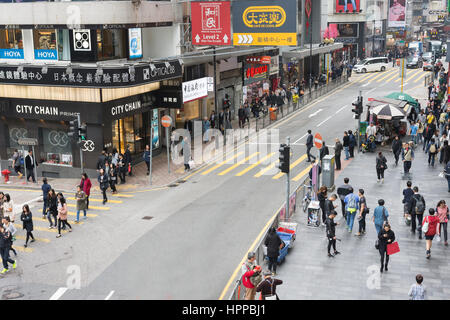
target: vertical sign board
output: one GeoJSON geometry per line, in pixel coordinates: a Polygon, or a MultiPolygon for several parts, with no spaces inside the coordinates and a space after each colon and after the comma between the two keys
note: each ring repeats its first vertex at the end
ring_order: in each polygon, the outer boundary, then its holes
{"type": "Polygon", "coordinates": [[[195,45],[231,45],[230,1],[219,1],[217,2],[191,2],[191,12],[192,44],[195,45]]]}
{"type": "Polygon", "coordinates": [[[129,50],[129,55],[130,59],[141,58],[142,58],[143,54],[142,47],[142,41],[141,28],[131,28],[129,29],[128,30],[129,50]]]}
{"type": "Polygon", "coordinates": [[[389,0],[389,6],[388,23],[388,27],[403,27],[403,29],[406,25],[406,0],[389,0]]]}
{"type": "Polygon", "coordinates": [[[244,0],[233,2],[232,12],[233,16],[233,45],[278,46],[297,46],[297,0],[244,0]]]}

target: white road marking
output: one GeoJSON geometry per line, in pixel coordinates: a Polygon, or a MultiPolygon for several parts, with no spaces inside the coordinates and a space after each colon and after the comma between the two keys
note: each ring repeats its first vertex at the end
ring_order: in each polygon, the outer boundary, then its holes
{"type": "Polygon", "coordinates": [[[51,300],[57,300],[69,289],[66,287],[61,287],[48,299],[51,300]]]}
{"type": "Polygon", "coordinates": [[[322,111],[322,109],[318,109],[317,111],[309,115],[309,119],[310,118],[316,115],[322,111]]]}
{"type": "Polygon", "coordinates": [[[370,90],[365,93],[369,93],[377,89],[378,88],[374,88],[370,90]]]}
{"type": "Polygon", "coordinates": [[[307,133],[294,142],[294,144],[295,144],[300,140],[306,136],[307,136],[308,133],[307,133]]]}
{"type": "Polygon", "coordinates": [[[371,83],[369,82],[365,84],[360,87],[365,87],[369,85],[371,83]]]}
{"type": "Polygon", "coordinates": [[[116,291],[112,290],[104,300],[109,300],[114,293],[116,291]]]}
{"type": "Polygon", "coordinates": [[[323,121],[316,126],[319,127],[320,126],[331,118],[331,116],[330,116],[323,121]]]}
{"type": "Polygon", "coordinates": [[[339,113],[341,111],[348,106],[346,105],[344,105],[344,106],[340,108],[340,109],[335,112],[335,114],[339,113]]]}

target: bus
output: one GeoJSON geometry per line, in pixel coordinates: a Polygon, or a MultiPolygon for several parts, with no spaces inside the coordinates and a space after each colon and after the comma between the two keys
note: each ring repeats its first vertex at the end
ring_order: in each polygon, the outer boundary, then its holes
{"type": "Polygon", "coordinates": [[[426,43],[426,51],[432,52],[434,53],[436,58],[441,58],[442,56],[442,42],[437,40],[428,40],[426,43]]]}

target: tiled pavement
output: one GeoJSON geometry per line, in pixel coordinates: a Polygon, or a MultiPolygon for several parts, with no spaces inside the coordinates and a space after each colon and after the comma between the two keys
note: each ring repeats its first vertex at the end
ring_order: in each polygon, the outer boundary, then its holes
{"type": "MultiPolygon", "coordinates": [[[[326,254],[327,241],[325,235],[325,227],[311,228],[306,226],[306,214],[298,212],[295,218],[300,224],[295,246],[288,255],[285,262],[278,269],[278,277],[285,282],[277,290],[281,299],[374,299],[408,299],[407,293],[417,273],[422,273],[424,277],[429,299],[450,299],[450,247],[444,247],[443,242],[433,241],[432,256],[430,260],[425,259],[425,240],[420,240],[412,235],[402,219],[402,191],[406,184],[406,180],[402,180],[402,166],[395,167],[392,154],[385,149],[389,168],[385,173],[385,184],[376,184],[375,154],[363,154],[353,160],[337,179],[336,185],[343,184],[343,177],[349,177],[353,189],[364,188],[371,212],[366,219],[367,234],[362,237],[353,236],[359,223],[355,222],[353,234],[349,234],[346,230],[340,207],[337,208],[338,216],[336,220],[342,223],[337,228],[337,235],[342,241],[337,243],[337,247],[341,254],[333,258],[328,258],[326,254]],[[384,199],[390,215],[389,220],[396,235],[401,252],[390,257],[389,271],[379,275],[380,257],[374,246],[376,234],[371,218],[379,197],[384,199]]],[[[427,166],[424,153],[418,148],[412,168],[412,185],[417,185],[427,201],[427,210],[431,205],[435,206],[438,200],[450,198],[446,188],[446,181],[437,175],[442,169],[441,165],[431,168],[427,166]]]]}

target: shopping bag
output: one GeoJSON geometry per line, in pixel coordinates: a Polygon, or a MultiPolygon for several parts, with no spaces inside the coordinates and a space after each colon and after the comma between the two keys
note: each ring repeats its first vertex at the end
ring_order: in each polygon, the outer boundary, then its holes
{"type": "Polygon", "coordinates": [[[392,255],[396,253],[400,252],[400,251],[399,247],[398,242],[394,242],[390,244],[387,244],[387,253],[388,255],[392,255]]]}
{"type": "Polygon", "coordinates": [[[190,169],[196,168],[195,167],[195,162],[192,160],[191,159],[188,163],[190,169]]]}

